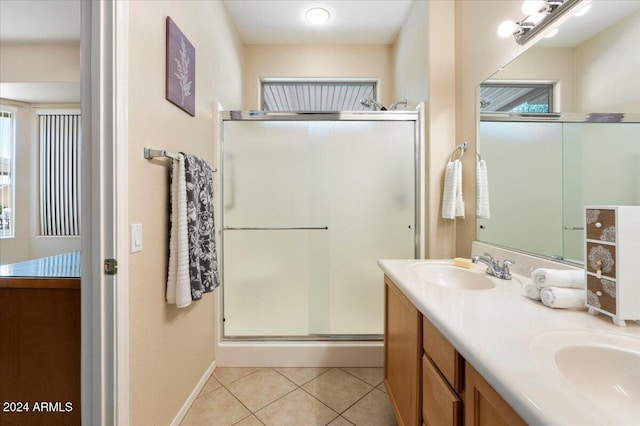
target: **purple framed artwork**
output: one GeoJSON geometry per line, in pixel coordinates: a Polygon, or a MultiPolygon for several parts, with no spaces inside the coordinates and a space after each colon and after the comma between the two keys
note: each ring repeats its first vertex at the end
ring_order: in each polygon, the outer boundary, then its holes
{"type": "Polygon", "coordinates": [[[168,100],[192,116],[195,116],[195,48],[189,41],[171,18],[167,16],[166,21],[166,99],[168,100]]]}

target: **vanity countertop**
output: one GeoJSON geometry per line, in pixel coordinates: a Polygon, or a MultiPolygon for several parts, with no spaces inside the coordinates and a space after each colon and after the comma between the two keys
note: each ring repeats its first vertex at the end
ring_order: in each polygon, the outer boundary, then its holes
{"type": "Polygon", "coordinates": [[[0,277],[27,277],[50,278],[79,278],[81,273],[81,255],[80,251],[75,251],[67,253],[39,258],[11,264],[0,265],[0,277]]]}
{"type": "MultiPolygon", "coordinates": [[[[554,331],[567,330],[595,332],[607,335],[623,334],[633,341],[640,338],[640,325],[629,320],[625,328],[614,326],[610,317],[602,315],[593,316],[582,310],[553,309],[526,297],[522,287],[530,281],[528,277],[515,274],[513,280],[502,280],[491,277],[496,287],[486,290],[464,290],[444,287],[422,281],[409,266],[421,262],[444,262],[452,265],[451,261],[428,261],[412,259],[408,260],[379,260],[379,266],[426,317],[445,335],[458,351],[494,388],[528,424],[576,424],[603,425],[640,424],[640,400],[633,416],[622,415],[609,405],[597,406],[550,364],[549,360],[535,352],[537,339],[552,335],[554,331]]],[[[485,275],[485,265],[474,265],[472,272],[485,275]]]]}

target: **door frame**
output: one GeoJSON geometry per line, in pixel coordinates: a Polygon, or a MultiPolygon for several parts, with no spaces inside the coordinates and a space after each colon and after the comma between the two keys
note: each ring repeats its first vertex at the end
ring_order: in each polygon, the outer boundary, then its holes
{"type": "Polygon", "coordinates": [[[127,109],[128,1],[101,0],[81,2],[81,88],[82,128],[82,218],[81,247],[82,258],[81,281],[81,398],[82,424],[129,424],[128,252],[127,213],[128,202],[127,125],[128,113],[127,109]],[[119,262],[117,275],[106,275],[102,266],[109,257],[119,262]]]}

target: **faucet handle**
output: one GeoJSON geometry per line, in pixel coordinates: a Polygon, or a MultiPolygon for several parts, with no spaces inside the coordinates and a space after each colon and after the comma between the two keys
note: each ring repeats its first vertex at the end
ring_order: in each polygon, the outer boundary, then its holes
{"type": "Polygon", "coordinates": [[[513,260],[504,260],[503,263],[503,270],[507,273],[509,273],[509,266],[512,265],[516,264],[517,263],[513,260]]]}
{"type": "Polygon", "coordinates": [[[490,260],[493,264],[494,263],[494,259],[492,255],[490,253],[486,252],[485,251],[484,256],[487,256],[490,260]]]}

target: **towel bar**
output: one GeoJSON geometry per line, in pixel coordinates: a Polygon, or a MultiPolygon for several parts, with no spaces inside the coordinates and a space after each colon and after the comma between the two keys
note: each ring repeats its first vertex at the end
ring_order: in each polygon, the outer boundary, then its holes
{"type": "Polygon", "coordinates": [[[450,155],[449,160],[449,162],[453,161],[453,157],[456,152],[456,151],[460,150],[461,151],[460,156],[456,159],[461,160],[468,147],[468,143],[466,141],[456,146],[450,155]]]}
{"type": "MultiPolygon", "coordinates": [[[[149,160],[160,157],[175,159],[178,159],[178,154],[170,152],[166,150],[156,149],[145,147],[144,150],[144,158],[149,160]]],[[[213,168],[211,172],[217,172],[217,168],[213,168]]]]}

